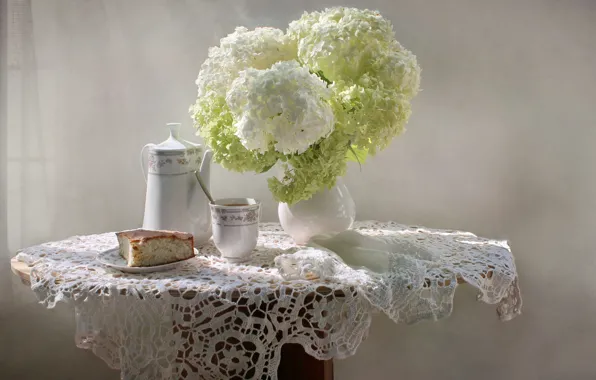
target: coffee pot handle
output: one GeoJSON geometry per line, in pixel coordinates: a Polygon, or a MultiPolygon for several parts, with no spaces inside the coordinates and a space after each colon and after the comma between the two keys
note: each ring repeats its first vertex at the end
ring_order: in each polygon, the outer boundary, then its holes
{"type": "Polygon", "coordinates": [[[145,155],[144,155],[146,148],[154,147],[156,145],[152,143],[148,143],[150,144],[146,144],[143,148],[142,147],[140,159],[142,172],[143,172],[143,177],[147,185],[147,178],[148,174],[145,163],[145,155]]]}

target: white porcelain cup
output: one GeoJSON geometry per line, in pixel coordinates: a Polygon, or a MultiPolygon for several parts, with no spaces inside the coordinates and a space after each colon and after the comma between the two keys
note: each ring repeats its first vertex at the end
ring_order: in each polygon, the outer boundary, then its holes
{"type": "Polygon", "coordinates": [[[217,200],[210,204],[211,210],[212,222],[213,240],[215,245],[225,259],[232,262],[242,262],[247,261],[257,244],[258,234],[258,228],[260,216],[260,202],[254,199],[248,198],[226,198],[217,200]]]}

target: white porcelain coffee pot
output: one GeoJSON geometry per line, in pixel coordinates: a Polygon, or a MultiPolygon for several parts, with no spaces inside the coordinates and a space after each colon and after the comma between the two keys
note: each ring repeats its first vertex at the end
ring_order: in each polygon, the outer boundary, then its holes
{"type": "Polygon", "coordinates": [[[211,237],[211,219],[209,203],[196,178],[194,171],[198,171],[205,185],[209,190],[210,178],[210,167],[213,151],[204,149],[200,144],[196,144],[180,139],[179,135],[180,123],[171,123],[167,125],[170,131],[170,135],[168,139],[159,144],[146,144],[141,151],[141,165],[147,184],[143,228],[153,230],[172,230],[193,233],[195,241],[195,247],[204,243],[211,237]],[[147,149],[147,161],[144,156],[147,149]]]}

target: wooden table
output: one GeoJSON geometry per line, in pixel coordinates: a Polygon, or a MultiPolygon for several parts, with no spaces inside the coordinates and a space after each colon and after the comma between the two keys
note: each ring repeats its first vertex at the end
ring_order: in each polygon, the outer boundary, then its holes
{"type": "MultiPolygon", "coordinates": [[[[301,345],[297,344],[287,344],[282,347],[281,360],[278,369],[278,380],[333,380],[333,360],[319,361],[306,353],[301,345]]],[[[30,286],[31,282],[30,277],[31,267],[24,263],[17,261],[16,258],[11,258],[11,271],[20,278],[23,284],[30,286]]]]}

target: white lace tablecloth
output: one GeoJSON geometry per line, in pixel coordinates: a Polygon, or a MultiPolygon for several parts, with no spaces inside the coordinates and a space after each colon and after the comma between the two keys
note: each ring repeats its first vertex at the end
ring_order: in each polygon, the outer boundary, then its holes
{"type": "Polygon", "coordinates": [[[509,320],[521,312],[521,302],[514,260],[506,242],[483,239],[469,233],[403,226],[394,222],[356,222],[352,230],[333,238],[318,237],[306,247],[297,247],[276,223],[261,223],[259,244],[250,261],[241,265],[225,262],[210,243],[200,249],[201,256],[189,260],[166,272],[139,275],[123,273],[103,266],[95,260],[96,253],[118,245],[114,233],[75,237],[24,249],[18,253],[18,260],[31,265],[31,286],[41,303],[51,308],[60,300],[74,304],[77,325],[76,342],[79,347],[90,349],[114,368],[121,369],[122,379],[276,379],[282,344],[299,342],[310,355],[320,359],[343,358],[353,354],[367,335],[373,312],[384,312],[396,322],[412,323],[428,319],[434,320],[448,316],[452,312],[454,292],[459,279],[479,289],[479,300],[497,305],[497,314],[503,320],[509,320]]]}

